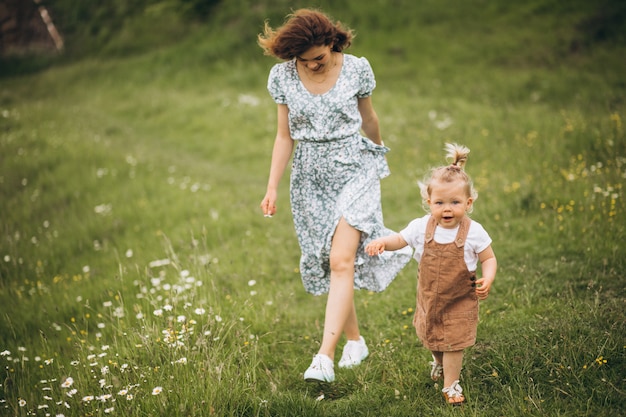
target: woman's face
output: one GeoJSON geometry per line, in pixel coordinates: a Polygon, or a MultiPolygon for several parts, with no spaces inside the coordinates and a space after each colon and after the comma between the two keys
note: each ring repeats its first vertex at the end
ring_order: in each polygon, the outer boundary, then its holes
{"type": "Polygon", "coordinates": [[[320,73],[327,71],[330,63],[334,62],[332,59],[332,45],[327,45],[323,46],[314,46],[307,50],[307,51],[296,57],[297,61],[309,70],[313,72],[320,73]]]}

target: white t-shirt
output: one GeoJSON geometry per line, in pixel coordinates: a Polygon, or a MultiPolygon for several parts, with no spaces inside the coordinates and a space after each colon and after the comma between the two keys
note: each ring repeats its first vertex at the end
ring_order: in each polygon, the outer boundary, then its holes
{"type": "MultiPolygon", "coordinates": [[[[468,270],[472,272],[476,270],[479,259],[478,254],[491,245],[492,241],[490,237],[483,227],[472,219],[464,247],[464,257],[468,270]]],[[[415,249],[414,254],[415,259],[420,263],[424,248],[424,238],[427,225],[431,215],[427,214],[426,216],[411,221],[407,227],[399,233],[409,245],[415,249]]],[[[437,243],[444,244],[454,242],[458,231],[458,226],[453,229],[448,229],[437,226],[435,229],[434,239],[437,243]]]]}

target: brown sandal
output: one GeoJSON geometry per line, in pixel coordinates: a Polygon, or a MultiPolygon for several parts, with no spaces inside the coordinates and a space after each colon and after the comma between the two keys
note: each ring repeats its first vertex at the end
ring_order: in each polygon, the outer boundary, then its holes
{"type": "Polygon", "coordinates": [[[458,379],[451,384],[451,386],[443,389],[442,392],[445,399],[448,404],[454,406],[459,406],[465,403],[465,398],[461,391],[463,391],[460,385],[458,379]]]}

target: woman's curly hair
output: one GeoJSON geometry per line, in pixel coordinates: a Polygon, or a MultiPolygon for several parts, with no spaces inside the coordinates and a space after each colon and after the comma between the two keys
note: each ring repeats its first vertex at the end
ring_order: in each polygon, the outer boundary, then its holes
{"type": "Polygon", "coordinates": [[[257,37],[258,43],[264,51],[265,55],[273,56],[283,60],[290,60],[304,53],[312,47],[331,45],[333,51],[340,52],[349,47],[354,37],[354,32],[337,21],[332,21],[330,17],[319,11],[312,9],[300,9],[288,15],[285,22],[281,27],[274,29],[269,25],[268,21],[265,21],[264,32],[257,37]]]}

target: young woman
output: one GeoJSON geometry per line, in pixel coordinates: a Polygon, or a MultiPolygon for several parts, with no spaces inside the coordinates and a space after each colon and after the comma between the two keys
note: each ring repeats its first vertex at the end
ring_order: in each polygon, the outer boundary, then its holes
{"type": "Polygon", "coordinates": [[[368,61],[343,52],[352,42],[353,32],[317,10],[301,9],[288,16],[284,25],[274,31],[266,22],[264,33],[259,35],[258,42],[266,54],[283,60],[271,69],[267,88],[278,106],[277,127],[266,194],[260,205],[265,216],[275,215],[278,184],[293,153],[290,189],[292,215],[301,250],[300,270],[305,290],[316,295],[328,293],[321,347],[304,375],[305,380],[330,382],[335,379],[334,366],[335,349],[344,333],[348,339],[338,364],[340,368],[359,365],[368,355],[368,347],[360,333],[354,301],[354,289],[383,291],[411,258],[410,248],[379,259],[368,257],[364,251],[365,244],[372,239],[393,233],[384,227],[381,205],[380,179],[389,174],[384,154],[389,150],[382,143],[377,115],[372,104],[371,94],[375,86],[374,74],[368,61]]]}

